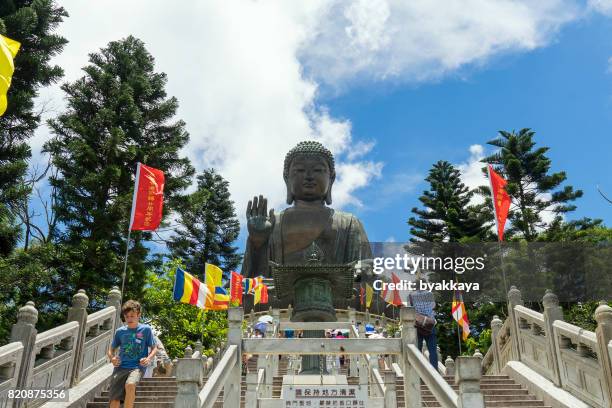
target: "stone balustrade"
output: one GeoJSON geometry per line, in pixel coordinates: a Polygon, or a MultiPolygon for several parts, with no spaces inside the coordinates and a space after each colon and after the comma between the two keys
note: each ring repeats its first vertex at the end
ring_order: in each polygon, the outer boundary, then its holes
{"type": "Polygon", "coordinates": [[[0,348],[0,408],[7,408],[23,406],[38,407],[46,402],[43,398],[30,401],[20,400],[8,401],[7,393],[9,389],[67,389],[78,385],[81,380],[106,364],[106,352],[111,342],[114,331],[118,324],[117,319],[121,296],[117,288],[113,288],[109,295],[106,308],[90,315],[87,314],[88,299],[83,289],[73,296],[72,305],[68,312],[67,323],[41,333],[37,333],[38,312],[33,302],[27,302],[18,312],[17,321],[13,326],[11,333],[11,343],[0,348]]]}
{"type": "Polygon", "coordinates": [[[10,408],[12,403],[8,399],[8,391],[17,388],[17,380],[20,369],[24,348],[22,342],[12,342],[0,348],[0,408],[10,408]]]}
{"type": "Polygon", "coordinates": [[[612,308],[601,302],[594,315],[598,324],[595,332],[588,331],[564,321],[558,298],[548,289],[543,297],[544,313],[539,313],[524,306],[518,289],[513,286],[509,293],[509,317],[503,324],[496,315],[491,323],[492,335],[492,344],[483,360],[482,371],[488,374],[500,374],[509,361],[519,361],[556,386],[568,392],[591,406],[601,408],[610,407],[612,399],[612,357],[609,344],[612,339],[612,308]]]}

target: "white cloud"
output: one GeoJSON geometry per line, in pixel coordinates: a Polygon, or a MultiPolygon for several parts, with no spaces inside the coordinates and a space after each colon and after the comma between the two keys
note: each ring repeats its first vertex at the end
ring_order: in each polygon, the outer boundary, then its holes
{"type": "MultiPolygon", "coordinates": [[[[60,33],[70,41],[65,50],[54,61],[66,70],[65,80],[73,81],[82,75],[81,68],[87,64],[87,54],[130,34],[142,39],[156,60],[156,69],[168,74],[167,93],[178,98],[180,105],[177,117],[186,121],[192,139],[185,151],[199,171],[213,165],[228,180],[238,213],[242,216],[247,200],[255,194],[266,194],[272,207],[283,205],[285,194],[281,173],[284,154],[299,141],[314,138],[324,142],[337,156],[338,177],[334,189],[334,206],[363,205],[353,193],[381,176],[384,164],[366,159],[378,135],[368,135],[370,141],[357,140],[351,133],[351,121],[336,118],[316,101],[321,84],[340,86],[359,77],[413,81],[428,80],[456,70],[467,64],[480,63],[503,52],[529,50],[548,44],[562,25],[578,17],[577,8],[572,0],[509,1],[468,0],[461,2],[446,2],[385,0],[345,2],[320,0],[303,2],[247,1],[178,2],[171,7],[161,0],[86,2],[78,0],[66,0],[61,3],[71,15],[60,27],[60,33]]],[[[47,101],[53,109],[51,117],[63,109],[64,96],[57,85],[43,90],[38,102],[47,101]]],[[[48,129],[43,126],[30,142],[35,154],[49,137],[48,129]]]]}
{"type": "MultiPolygon", "coordinates": [[[[271,206],[282,206],[285,196],[282,174],[285,153],[301,140],[316,139],[326,144],[338,157],[339,175],[335,187],[335,207],[358,202],[353,196],[354,189],[365,186],[374,177],[379,176],[383,164],[356,160],[367,152],[363,144],[352,138],[350,121],[333,118],[325,108],[316,104],[317,83],[303,77],[302,67],[296,55],[321,7],[315,2],[289,4],[281,2],[199,2],[179,3],[170,8],[162,1],[135,1],[126,3],[115,0],[103,3],[72,1],[62,3],[71,15],[61,26],[61,33],[71,42],[54,62],[66,68],[65,80],[73,81],[82,75],[81,67],[87,64],[87,54],[98,50],[109,42],[132,34],[144,41],[148,50],[156,59],[156,70],[166,72],[168,76],[167,92],[178,98],[180,105],[177,117],[185,120],[192,139],[184,152],[198,169],[214,166],[230,183],[231,192],[241,218],[249,198],[260,193],[268,197],[271,206]],[[121,10],[121,13],[109,13],[108,10],[121,10]]],[[[40,99],[51,100],[60,107],[54,114],[61,111],[63,95],[56,86],[44,91],[40,99]]],[[[36,152],[49,137],[49,130],[42,128],[30,143],[36,152]]]]}
{"type": "MultiPolygon", "coordinates": [[[[473,189],[483,185],[488,185],[488,180],[484,175],[481,169],[486,165],[480,161],[485,155],[483,145],[475,144],[469,147],[470,156],[467,161],[456,165],[456,167],[461,173],[461,179],[466,186],[470,189],[473,189]]],[[[479,195],[473,195],[471,202],[473,204],[480,204],[484,202],[484,198],[479,195]]]]}
{"type": "Polygon", "coordinates": [[[608,16],[612,16],[612,0],[588,0],[588,8],[594,11],[608,16]]]}
{"type": "Polygon", "coordinates": [[[498,0],[471,0],[443,2],[424,0],[405,1],[399,0],[378,0],[347,2],[335,1],[328,6],[316,31],[316,35],[307,38],[307,45],[302,50],[302,56],[309,71],[317,78],[334,86],[358,76],[376,80],[393,79],[412,82],[435,78],[469,64],[481,64],[491,57],[505,52],[528,51],[548,44],[563,25],[579,17],[582,12],[576,1],[568,0],[498,0]]]}

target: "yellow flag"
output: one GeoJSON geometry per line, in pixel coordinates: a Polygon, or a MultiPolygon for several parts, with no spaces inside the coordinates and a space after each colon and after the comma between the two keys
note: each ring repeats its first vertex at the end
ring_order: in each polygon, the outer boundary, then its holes
{"type": "Polygon", "coordinates": [[[370,308],[373,297],[374,290],[373,289],[367,282],[366,285],[366,308],[370,308]]]}
{"type": "Polygon", "coordinates": [[[205,263],[205,279],[206,283],[215,287],[222,287],[222,276],[223,272],[218,266],[211,264],[205,263]]]}
{"type": "Polygon", "coordinates": [[[0,117],[5,113],[7,106],[7,93],[11,84],[12,76],[14,72],[14,59],[20,47],[20,43],[4,36],[0,35],[0,117]]]}

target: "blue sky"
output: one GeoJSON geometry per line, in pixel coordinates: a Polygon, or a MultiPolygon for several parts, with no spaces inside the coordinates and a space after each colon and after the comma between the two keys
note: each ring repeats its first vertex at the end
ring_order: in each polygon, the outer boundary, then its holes
{"type": "MultiPolygon", "coordinates": [[[[370,84],[337,96],[330,95],[324,100],[333,116],[350,119],[355,137],[376,138],[371,157],[385,162],[382,185],[371,185],[360,191],[367,208],[352,208],[365,223],[371,241],[383,241],[391,237],[401,242],[409,237],[407,222],[412,207],[419,205],[418,196],[427,187],[423,177],[435,161],[443,159],[458,164],[468,161],[468,146],[482,144],[496,136],[497,130],[511,130],[529,127],[536,131],[537,146],[548,146],[553,171],[566,170],[569,184],[584,191],[584,196],[576,202],[578,209],[566,218],[573,219],[583,217],[602,218],[607,225],[612,225],[612,205],[604,201],[596,190],[596,184],[612,196],[612,71],[608,61],[612,54],[612,20],[596,15],[588,20],[565,27],[554,43],[547,47],[518,55],[506,55],[496,58],[484,67],[473,68],[432,83],[392,86],[370,84]],[[394,174],[420,175],[414,186],[406,179],[406,190],[380,200],[380,191],[394,174]]],[[[492,152],[490,145],[484,152],[492,152]]]]}
{"type": "MultiPolygon", "coordinates": [[[[529,127],[536,131],[536,144],[548,146],[553,171],[566,170],[569,183],[585,192],[571,218],[597,217],[612,225],[612,206],[597,195],[596,184],[612,196],[611,134],[612,102],[612,0],[497,0],[465,0],[438,6],[436,2],[377,0],[288,2],[284,1],[180,2],[170,9],[163,0],[87,2],[80,0],[65,0],[60,3],[71,15],[58,29],[70,42],[54,62],[65,69],[64,82],[81,78],[88,54],[130,34],[142,39],[156,62],[156,69],[168,75],[167,92],[180,102],[177,118],[186,121],[191,140],[182,152],[198,170],[214,166],[228,181],[242,225],[248,199],[262,193],[277,210],[285,207],[282,164],[285,153],[300,140],[319,139],[336,154],[338,176],[334,191],[334,207],[354,212],[363,220],[371,241],[408,240],[407,220],[426,184],[422,181],[433,163],[444,158],[463,169],[468,186],[480,185],[478,158],[492,151],[484,144],[499,131],[529,127]]],[[[44,105],[46,119],[65,111],[64,95],[57,84],[43,89],[37,102],[44,105]]],[[[31,141],[34,164],[48,160],[39,149],[53,134],[43,125],[31,141]]],[[[244,246],[244,232],[238,245],[244,246]]]]}

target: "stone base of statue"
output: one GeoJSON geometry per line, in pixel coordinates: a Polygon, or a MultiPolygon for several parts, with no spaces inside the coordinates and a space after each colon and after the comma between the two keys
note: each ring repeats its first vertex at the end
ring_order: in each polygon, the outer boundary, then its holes
{"type": "MultiPolygon", "coordinates": [[[[321,264],[318,258],[314,256],[304,265],[286,265],[272,264],[272,271],[277,299],[284,304],[292,304],[293,310],[291,321],[302,322],[337,321],[335,309],[339,307],[345,307],[346,303],[353,295],[352,291],[354,278],[354,265],[337,265],[321,264]]],[[[301,374],[328,374],[324,356],[303,356],[301,374]]],[[[304,332],[304,338],[319,338],[324,337],[324,330],[309,330],[304,332]]]]}

